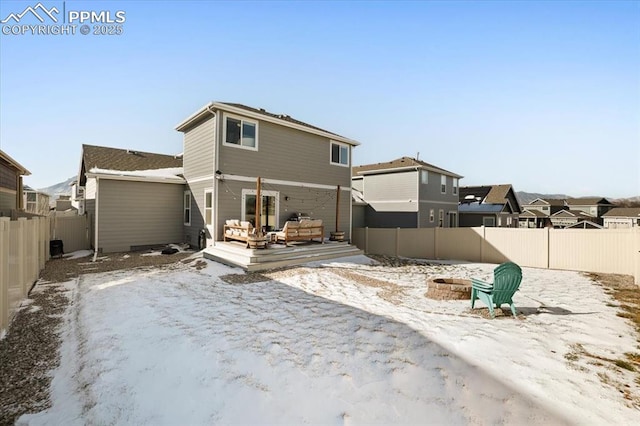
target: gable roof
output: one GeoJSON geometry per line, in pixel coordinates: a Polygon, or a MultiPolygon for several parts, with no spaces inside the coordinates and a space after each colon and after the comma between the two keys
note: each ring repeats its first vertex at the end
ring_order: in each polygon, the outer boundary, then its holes
{"type": "Polygon", "coordinates": [[[390,173],[410,170],[413,169],[423,169],[460,179],[464,177],[457,174],[420,160],[405,156],[388,162],[376,163],[352,167],[352,175],[355,176],[369,174],[386,173],[390,173]]]}
{"type": "Polygon", "coordinates": [[[536,198],[536,199],[526,204],[527,206],[545,204],[551,206],[555,206],[564,207],[565,205],[565,200],[563,199],[547,198],[536,198]]]}
{"type": "Polygon", "coordinates": [[[571,218],[575,217],[580,218],[592,218],[594,217],[582,211],[578,210],[569,210],[563,209],[551,215],[551,217],[560,217],[571,218]]]}
{"type": "Polygon", "coordinates": [[[526,210],[522,213],[519,216],[523,218],[533,217],[540,218],[546,218],[547,216],[548,215],[538,210],[533,209],[535,210],[526,210]]]}
{"type": "Polygon", "coordinates": [[[596,223],[592,222],[588,220],[583,220],[579,221],[574,224],[567,226],[565,229],[577,228],[582,229],[604,229],[604,227],[596,223]]]}
{"type": "Polygon", "coordinates": [[[93,169],[101,172],[110,171],[139,171],[177,168],[181,168],[183,164],[182,157],[170,155],[107,147],[89,145],[83,144],[83,148],[79,178],[81,185],[85,182],[86,176],[84,175],[93,169]]]}
{"type": "Polygon", "coordinates": [[[21,175],[28,176],[32,174],[23,166],[11,157],[6,153],[4,151],[0,150],[0,161],[5,163],[17,171],[21,175]]]}
{"type": "Polygon", "coordinates": [[[640,218],[640,207],[615,207],[610,210],[601,216],[604,217],[619,217],[636,218],[640,218]]]}
{"type": "Polygon", "coordinates": [[[567,205],[580,206],[584,206],[601,205],[601,204],[608,205],[613,204],[605,198],[599,197],[586,197],[584,198],[570,198],[566,199],[567,205]]]}
{"type": "Polygon", "coordinates": [[[361,143],[337,134],[312,125],[296,119],[286,114],[277,114],[269,112],[262,108],[255,108],[238,103],[224,102],[210,102],[188,117],[174,128],[178,131],[185,131],[192,126],[206,117],[216,113],[216,111],[224,111],[247,116],[252,118],[271,122],[288,127],[326,137],[355,146],[361,143]]]}
{"type": "Polygon", "coordinates": [[[497,184],[499,185],[476,186],[471,186],[461,187],[459,190],[459,201],[461,206],[470,202],[477,202],[479,197],[480,198],[479,202],[483,204],[493,204],[502,205],[509,208],[512,212],[522,213],[522,210],[519,201],[511,184],[497,184]],[[475,196],[475,201],[471,201],[468,197],[475,196]],[[512,199],[515,204],[513,206],[512,199]]]}

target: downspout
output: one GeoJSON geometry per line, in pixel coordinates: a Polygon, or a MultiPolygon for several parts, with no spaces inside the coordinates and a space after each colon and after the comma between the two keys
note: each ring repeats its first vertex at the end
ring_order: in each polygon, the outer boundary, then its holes
{"type": "MultiPolygon", "coordinates": [[[[215,125],[213,146],[214,164],[213,176],[212,213],[212,233],[211,238],[213,242],[212,244],[215,245],[218,219],[218,212],[217,208],[218,204],[218,187],[219,185],[216,172],[219,170],[219,156],[217,143],[220,126],[219,120],[217,119],[215,111],[211,109],[211,105],[207,106],[207,111],[211,113],[216,119],[215,125]]],[[[207,226],[205,222],[205,229],[207,226]]]]}
{"type": "Polygon", "coordinates": [[[94,247],[94,251],[93,262],[97,261],[98,250],[99,244],[98,246],[99,227],[98,225],[99,223],[99,179],[96,175],[96,179],[95,208],[95,224],[94,247]]]}

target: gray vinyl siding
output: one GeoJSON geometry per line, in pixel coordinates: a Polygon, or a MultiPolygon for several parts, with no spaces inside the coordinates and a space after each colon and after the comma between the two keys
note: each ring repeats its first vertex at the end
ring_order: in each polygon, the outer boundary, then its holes
{"type": "Polygon", "coordinates": [[[16,170],[12,168],[7,165],[0,163],[0,188],[3,188],[15,191],[19,190],[18,189],[18,175],[16,174],[16,170]]]}
{"type": "Polygon", "coordinates": [[[419,184],[419,195],[421,202],[435,201],[440,202],[444,202],[454,204],[457,206],[459,200],[458,198],[458,194],[453,195],[453,177],[450,176],[446,176],[446,184],[447,186],[445,195],[441,191],[441,174],[429,171],[428,180],[428,184],[419,184]]]}
{"type": "Polygon", "coordinates": [[[214,156],[215,142],[216,120],[212,114],[211,118],[192,128],[184,134],[184,146],[183,159],[184,175],[187,180],[209,176],[214,173],[214,156]]]}
{"type": "Polygon", "coordinates": [[[417,188],[418,174],[415,170],[407,172],[373,175],[367,175],[364,179],[364,197],[367,202],[384,201],[399,201],[407,204],[407,208],[415,211],[415,204],[418,200],[418,192],[417,188]]]}
{"type": "MultiPolygon", "coordinates": [[[[298,187],[283,185],[265,184],[262,189],[279,192],[279,211],[277,227],[282,228],[287,219],[295,212],[301,212],[306,213],[314,219],[322,219],[325,230],[325,236],[328,237],[330,232],[335,230],[336,190],[330,190],[298,187]]],[[[237,219],[242,220],[242,189],[256,189],[255,185],[249,183],[228,181],[220,185],[218,195],[218,225],[216,239],[221,240],[225,221],[229,219],[237,219]]],[[[340,198],[340,205],[339,230],[345,232],[345,238],[350,239],[351,207],[351,199],[349,191],[341,191],[340,198]]]]}
{"type": "Polygon", "coordinates": [[[174,184],[122,181],[100,179],[98,188],[99,210],[97,217],[98,222],[98,249],[106,253],[110,252],[129,251],[134,246],[161,245],[171,243],[183,243],[183,201],[184,185],[174,184]]]}
{"type": "MultiPolygon", "coordinates": [[[[192,247],[197,247],[199,232],[203,229],[205,229],[204,217],[205,197],[205,189],[213,189],[213,180],[214,179],[187,184],[187,187],[191,193],[191,221],[190,226],[184,226],[185,242],[189,243],[192,247]]],[[[215,193],[213,199],[215,205],[215,193]]]]}
{"type": "Polygon", "coordinates": [[[450,203],[446,203],[422,202],[421,200],[420,205],[419,228],[429,228],[438,227],[439,223],[439,210],[445,210],[443,227],[449,227],[449,212],[458,212],[458,202],[450,203]],[[434,209],[434,221],[430,223],[430,210],[434,209]]]}
{"type": "MultiPolygon", "coordinates": [[[[253,177],[259,175],[264,178],[300,182],[350,187],[351,181],[351,168],[330,164],[330,139],[298,130],[263,121],[258,121],[258,151],[220,144],[218,168],[222,173],[253,177]]],[[[220,127],[221,140],[224,139],[222,125],[220,127]]],[[[349,146],[350,162],[352,158],[352,150],[349,146]]]]}
{"type": "Polygon", "coordinates": [[[16,193],[11,193],[0,191],[0,215],[9,216],[11,210],[16,209],[16,193]]]}

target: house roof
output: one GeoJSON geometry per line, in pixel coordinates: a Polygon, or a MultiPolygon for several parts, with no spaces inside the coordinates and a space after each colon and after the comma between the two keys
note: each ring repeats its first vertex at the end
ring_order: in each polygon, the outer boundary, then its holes
{"type": "Polygon", "coordinates": [[[481,203],[486,204],[494,204],[505,205],[509,204],[512,211],[515,212],[519,212],[522,210],[511,184],[500,184],[496,185],[474,186],[467,186],[459,188],[459,197],[460,205],[468,204],[472,196],[481,203]],[[510,192],[516,205],[514,206],[509,198],[510,192]]]}
{"type": "Polygon", "coordinates": [[[599,197],[586,197],[584,198],[570,198],[566,199],[567,205],[580,206],[584,206],[601,205],[601,204],[608,205],[613,204],[605,198],[599,197]]]}
{"type": "Polygon", "coordinates": [[[79,177],[80,186],[85,184],[87,172],[101,175],[110,176],[114,178],[118,175],[124,175],[128,173],[133,179],[143,179],[148,180],[154,178],[160,180],[167,180],[168,176],[151,176],[143,171],[168,170],[177,170],[182,168],[182,157],[178,156],[123,149],[89,145],[84,144],[83,149],[79,177]]]}
{"type": "Polygon", "coordinates": [[[10,166],[18,171],[20,175],[28,176],[32,174],[23,166],[6,153],[4,151],[0,150],[0,160],[1,160],[6,163],[10,166]]]}
{"type": "Polygon", "coordinates": [[[564,229],[574,228],[585,229],[603,229],[603,226],[588,220],[583,220],[579,221],[574,224],[568,226],[564,229]]]}
{"type": "Polygon", "coordinates": [[[535,210],[526,210],[521,214],[519,216],[524,218],[531,217],[535,217],[544,218],[548,215],[538,210],[533,209],[535,210]]]}
{"type": "Polygon", "coordinates": [[[107,147],[88,145],[84,144],[82,159],[87,172],[92,169],[131,171],[150,170],[182,167],[182,158],[177,156],[145,152],[140,151],[107,147]]]}
{"type": "Polygon", "coordinates": [[[582,218],[591,218],[594,216],[589,215],[582,211],[578,210],[568,210],[564,209],[557,212],[551,215],[551,217],[560,217],[575,218],[573,217],[582,218]]]}
{"type": "Polygon", "coordinates": [[[529,206],[530,205],[538,205],[545,204],[551,206],[555,206],[564,207],[565,205],[565,200],[563,199],[547,198],[536,198],[536,199],[525,205],[529,206]]]}
{"type": "Polygon", "coordinates": [[[389,173],[397,171],[402,171],[419,168],[454,177],[455,178],[462,178],[463,176],[457,174],[420,160],[405,156],[388,162],[376,163],[358,166],[354,166],[352,169],[352,175],[355,176],[367,174],[382,173],[389,173]]]}
{"type": "Polygon", "coordinates": [[[606,217],[619,217],[636,218],[640,218],[640,207],[615,207],[610,210],[601,216],[606,217]]]}
{"type": "Polygon", "coordinates": [[[271,122],[326,137],[355,146],[361,144],[356,141],[296,119],[286,114],[277,114],[269,112],[262,108],[255,108],[238,103],[224,102],[210,102],[188,117],[174,128],[179,131],[184,131],[208,115],[214,114],[218,110],[244,115],[257,119],[271,122]]]}

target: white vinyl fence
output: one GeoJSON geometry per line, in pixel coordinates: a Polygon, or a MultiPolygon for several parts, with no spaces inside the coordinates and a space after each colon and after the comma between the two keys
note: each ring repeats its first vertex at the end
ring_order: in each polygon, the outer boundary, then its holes
{"type": "Polygon", "coordinates": [[[52,215],[50,223],[51,229],[51,239],[55,239],[62,240],[64,252],[69,253],[80,250],[90,249],[88,222],[87,215],[52,215]]]}
{"type": "Polygon", "coordinates": [[[626,274],[635,276],[636,283],[640,285],[640,228],[626,229],[532,229],[476,227],[470,228],[379,229],[371,228],[354,228],[352,242],[367,253],[427,259],[461,260],[485,263],[501,263],[507,261],[512,261],[522,266],[592,272],[626,274]]]}
{"type": "Polygon", "coordinates": [[[13,221],[8,218],[0,218],[0,332],[6,329],[13,314],[38,278],[40,273],[49,257],[49,244],[50,236],[49,217],[34,217],[29,219],[23,218],[13,221]]]}

